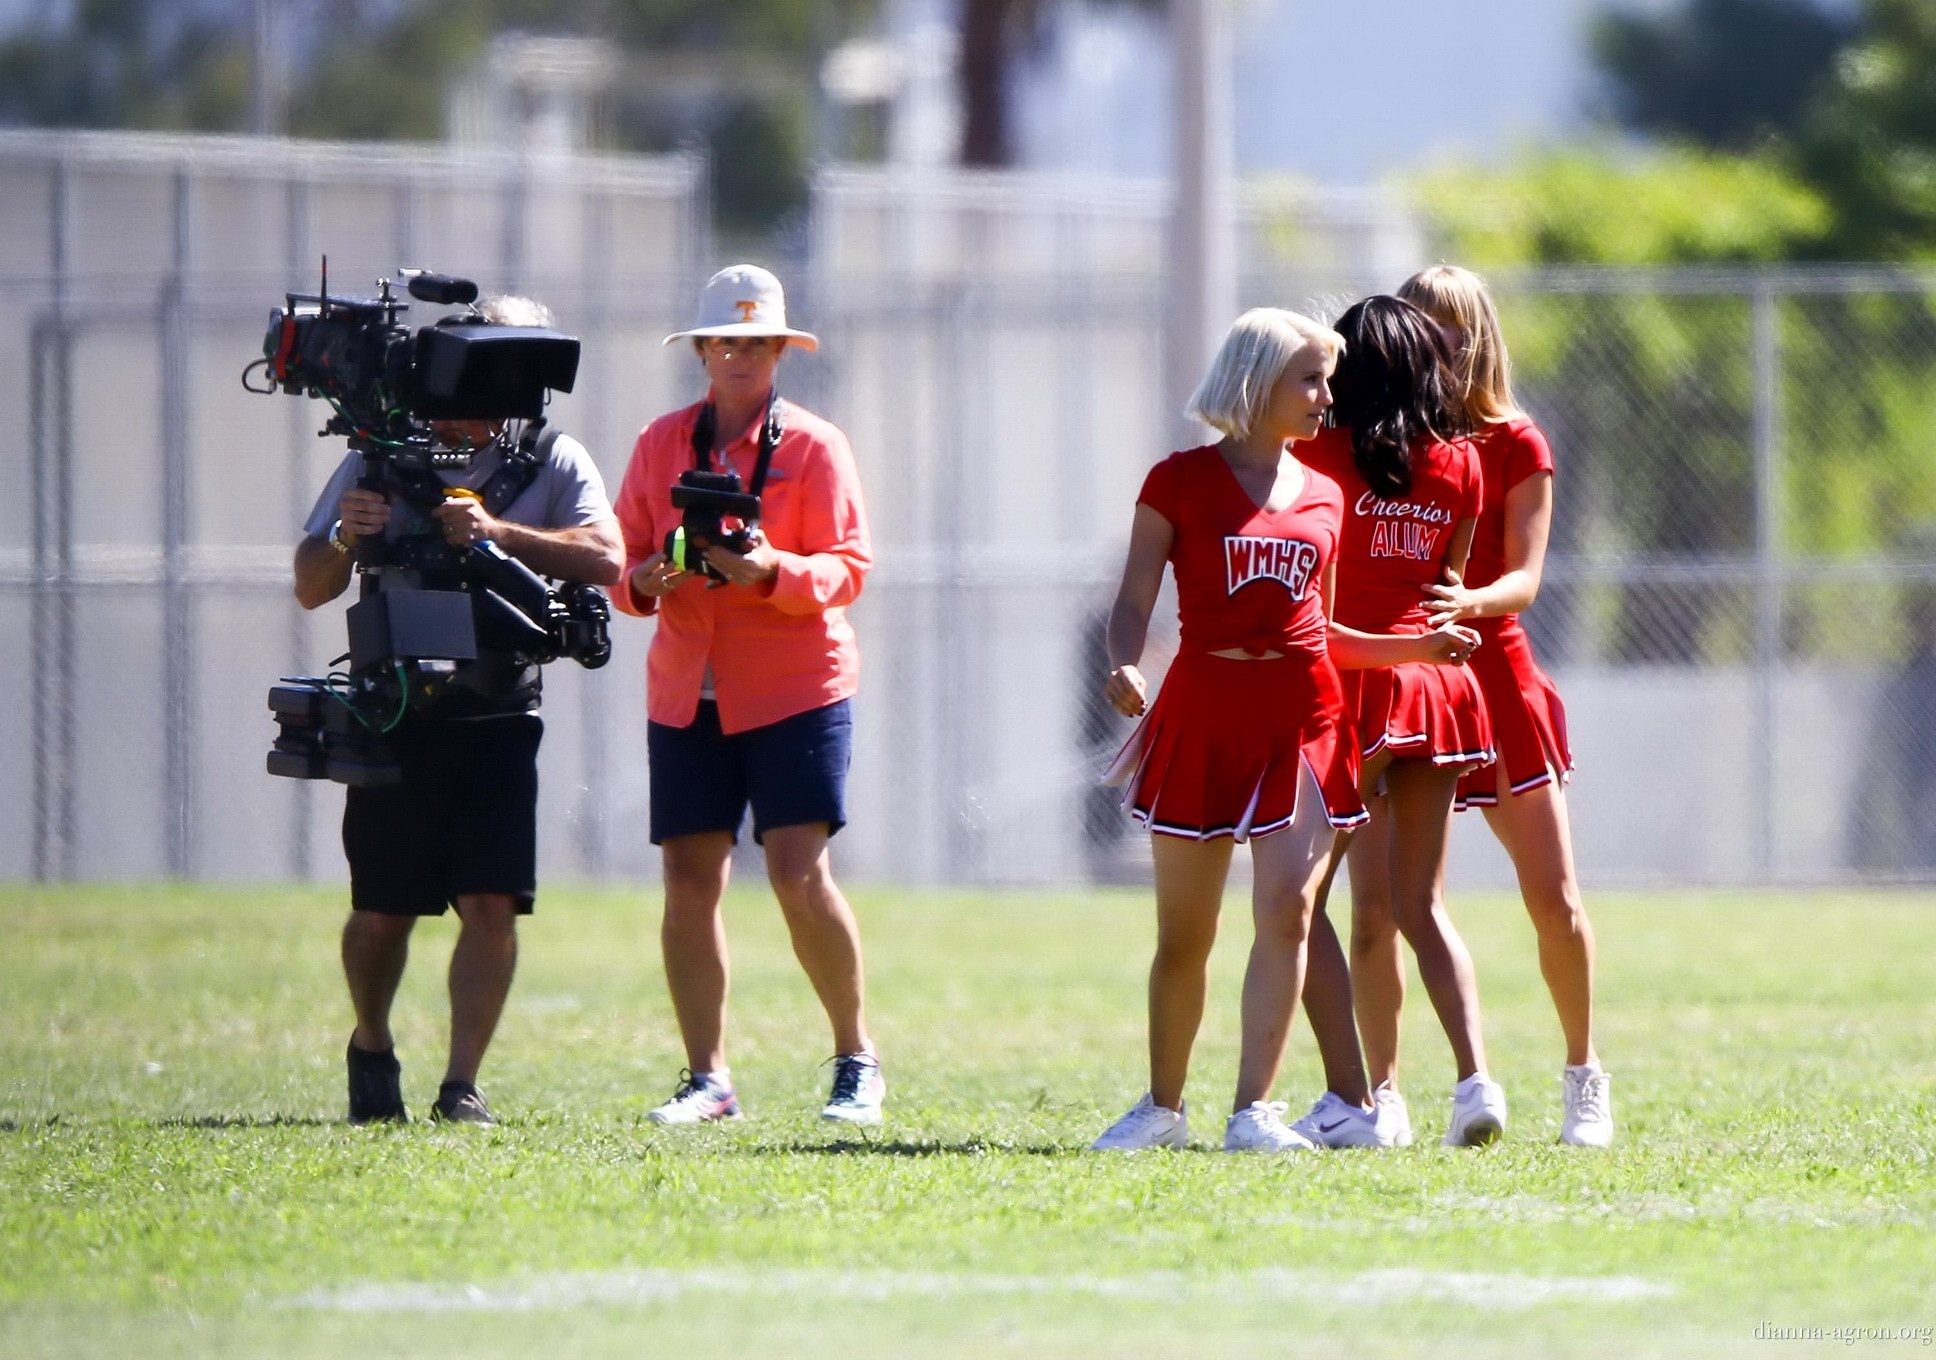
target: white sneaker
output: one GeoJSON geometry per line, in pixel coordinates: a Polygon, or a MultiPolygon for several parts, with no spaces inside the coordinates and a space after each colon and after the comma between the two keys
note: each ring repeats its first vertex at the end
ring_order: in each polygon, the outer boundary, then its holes
{"type": "Polygon", "coordinates": [[[1506,1102],[1503,1089],[1483,1074],[1475,1074],[1456,1084],[1452,1097],[1452,1116],[1443,1144],[1453,1147],[1471,1147],[1486,1146],[1500,1139],[1506,1126],[1506,1102]]]}
{"type": "Polygon", "coordinates": [[[1562,1071],[1563,1107],[1562,1142],[1569,1145],[1602,1148],[1610,1146],[1613,1136],[1613,1119],[1611,1107],[1610,1078],[1597,1064],[1580,1066],[1568,1065],[1562,1071]]]}
{"type": "Polygon", "coordinates": [[[1156,1147],[1187,1147],[1188,1134],[1186,1113],[1155,1105],[1146,1092],[1133,1107],[1092,1143],[1092,1151],[1133,1151],[1156,1147]]]}
{"type": "Polygon", "coordinates": [[[1390,1139],[1389,1146],[1410,1147],[1414,1140],[1407,1104],[1388,1079],[1372,1091],[1379,1130],[1390,1139]]]}
{"type": "Polygon", "coordinates": [[[882,1121],[886,1086],[878,1060],[871,1052],[837,1055],[832,1061],[835,1071],[828,1101],[820,1113],[823,1120],[858,1125],[879,1125],[882,1121]]]}
{"type": "Polygon", "coordinates": [[[1282,1117],[1288,1107],[1285,1102],[1257,1101],[1231,1115],[1227,1120],[1223,1147],[1225,1152],[1260,1152],[1275,1153],[1314,1150],[1316,1146],[1310,1139],[1286,1125],[1282,1117]]]}
{"type": "Polygon", "coordinates": [[[1308,1113],[1289,1127],[1318,1147],[1335,1148],[1361,1147],[1382,1148],[1394,1146],[1392,1132],[1388,1125],[1380,1125],[1378,1109],[1368,1110],[1349,1102],[1329,1090],[1321,1096],[1308,1113]]]}
{"type": "Polygon", "coordinates": [[[681,1083],[673,1096],[647,1114],[648,1121],[662,1125],[682,1125],[741,1119],[742,1111],[730,1081],[711,1073],[696,1074],[688,1069],[681,1072],[681,1083]]]}

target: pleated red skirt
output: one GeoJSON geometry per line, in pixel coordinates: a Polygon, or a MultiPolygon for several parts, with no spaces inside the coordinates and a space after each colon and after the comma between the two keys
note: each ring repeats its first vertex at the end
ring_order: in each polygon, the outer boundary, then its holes
{"type": "Polygon", "coordinates": [[[1338,674],[1327,657],[1292,656],[1265,660],[1240,660],[1187,652],[1175,660],[1157,697],[1110,767],[1106,782],[1124,786],[1124,808],[1154,833],[1204,840],[1227,835],[1240,842],[1285,828],[1296,818],[1301,767],[1309,765],[1324,799],[1326,817],[1335,828],[1354,827],[1367,819],[1357,788],[1357,761],[1348,732],[1338,674]]]}
{"type": "Polygon", "coordinates": [[[1503,778],[1514,794],[1549,784],[1556,776],[1564,786],[1575,766],[1567,735],[1565,707],[1555,686],[1535,661],[1529,640],[1516,618],[1499,623],[1480,621],[1484,641],[1467,663],[1477,680],[1491,720],[1498,758],[1496,765],[1473,770],[1460,780],[1457,806],[1497,806],[1499,781],[1503,778]]]}
{"type": "Polygon", "coordinates": [[[1408,663],[1393,667],[1344,671],[1342,679],[1347,710],[1351,713],[1361,756],[1367,758],[1389,748],[1397,758],[1427,758],[1437,765],[1484,765],[1494,760],[1492,731],[1478,682],[1466,666],[1408,663]]]}

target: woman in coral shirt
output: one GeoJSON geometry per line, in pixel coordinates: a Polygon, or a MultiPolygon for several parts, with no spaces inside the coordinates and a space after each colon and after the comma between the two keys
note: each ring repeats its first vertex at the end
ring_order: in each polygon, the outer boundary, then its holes
{"type": "Polygon", "coordinates": [[[816,349],[816,337],[787,327],[782,286],[769,271],[744,264],[721,271],[704,287],[697,325],[666,340],[691,342],[709,379],[706,399],[653,421],[639,436],[616,505],[626,545],[626,580],[614,593],[620,610],[659,617],[647,660],[651,840],[662,847],[665,899],[661,938],[668,980],[689,1063],[673,1096],[649,1113],[658,1124],[689,1124],[740,1116],[723,1044],[729,966],[720,906],[740,825],[748,809],[798,956],[829,1018],[834,1048],[832,1089],[822,1117],[846,1123],[879,1123],[885,1086],[864,1015],[861,947],[856,919],[829,871],[828,842],[846,821],[845,792],[859,656],[845,607],[857,597],[872,561],[859,484],[846,439],[835,426],[775,395],[775,375],[786,348],[816,349]],[[763,499],[757,533],[739,546],[689,544],[677,562],[664,549],[686,517],[671,501],[674,484],[693,469],[734,473],[763,499]]]}

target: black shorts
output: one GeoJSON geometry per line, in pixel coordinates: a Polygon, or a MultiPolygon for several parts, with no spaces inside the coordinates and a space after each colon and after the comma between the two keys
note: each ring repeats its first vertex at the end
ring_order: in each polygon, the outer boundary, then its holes
{"type": "Polygon", "coordinates": [[[537,756],[544,724],[536,713],[470,720],[406,722],[397,733],[403,777],[399,785],[348,789],[342,838],[351,873],[353,909],[399,915],[441,915],[463,894],[500,894],[515,897],[519,914],[529,914],[535,897],[537,756]]]}
{"type": "Polygon", "coordinates": [[[701,701],[693,723],[684,729],[648,722],[650,838],[655,845],[678,836],[723,831],[736,836],[750,803],[756,843],[772,828],[826,822],[830,835],[846,824],[845,787],[851,756],[851,700],[843,700],[730,736],[722,733],[716,702],[701,701]]]}

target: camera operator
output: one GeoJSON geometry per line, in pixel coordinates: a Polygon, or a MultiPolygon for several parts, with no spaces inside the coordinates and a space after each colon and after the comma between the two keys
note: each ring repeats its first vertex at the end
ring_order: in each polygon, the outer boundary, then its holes
{"type": "MultiPolygon", "coordinates": [[[[412,711],[396,733],[403,779],[395,785],[348,788],[342,835],[351,872],[353,908],[342,935],[342,958],[356,1021],[347,1052],[350,1122],[407,1119],[389,1018],[416,919],[456,908],[461,927],[449,969],[451,1028],[448,1068],[432,1112],[435,1118],[486,1125],[496,1122],[474,1082],[510,987],[516,959],[515,917],[530,913],[535,895],[537,756],[541,735],[538,667],[486,650],[423,712],[412,711]]],[[[337,598],[350,583],[357,542],[366,537],[434,536],[455,549],[489,541],[539,574],[602,585],[618,583],[624,562],[620,532],[599,473],[582,445],[561,433],[537,440],[535,465],[507,458],[515,430],[488,421],[441,421],[431,425],[442,448],[475,451],[467,467],[440,470],[447,497],[428,517],[382,491],[358,488],[364,460],[354,452],[343,461],[309,517],[294,560],[295,595],[308,610],[337,598]],[[499,513],[486,503],[507,496],[499,513]]],[[[485,320],[506,326],[550,326],[549,310],[528,299],[502,296],[480,304],[485,320]]]]}
{"type": "Polygon", "coordinates": [[[832,1089],[822,1117],[850,1123],[879,1123],[885,1086],[865,1022],[861,946],[855,917],[831,875],[827,843],[843,824],[859,651],[844,608],[857,597],[872,561],[859,484],[847,439],[835,426],[775,396],[775,372],[787,348],[817,349],[815,336],[787,327],[781,283],[764,269],[742,264],[716,273],[701,293],[696,326],[666,339],[691,341],[710,383],[705,400],[654,420],[638,437],[619,497],[628,575],[614,602],[628,613],[659,616],[647,661],[651,840],[662,848],[664,878],[663,957],[689,1066],[673,1096],[648,1115],[655,1123],[680,1124],[734,1118],[741,1113],[723,1049],[729,965],[720,908],[739,828],[748,808],[795,951],[831,1023],[835,1051],[832,1089]],[[718,465],[763,499],[757,532],[735,548],[714,542],[704,550],[705,571],[684,570],[662,550],[670,533],[692,523],[673,503],[674,484],[718,465]]]}

